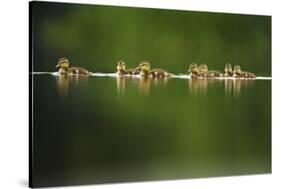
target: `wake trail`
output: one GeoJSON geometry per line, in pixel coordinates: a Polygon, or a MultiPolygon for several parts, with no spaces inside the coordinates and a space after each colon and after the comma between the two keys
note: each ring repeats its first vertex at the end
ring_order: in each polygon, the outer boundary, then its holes
{"type": "MultiPolygon", "coordinates": [[[[262,76],[258,76],[255,78],[242,78],[224,77],[217,77],[212,79],[225,80],[229,79],[232,80],[238,80],[236,79],[243,80],[270,80],[273,78],[269,77],[262,76]]],[[[89,77],[116,77],[114,78],[119,77],[119,75],[115,73],[92,73],[91,71],[89,77]]],[[[44,71],[46,72],[33,72],[30,74],[37,75],[48,75],[59,76],[59,73],[57,72],[48,72],[44,71]]],[[[178,74],[180,75],[174,75],[169,78],[187,79],[191,79],[190,75],[178,74]]],[[[142,78],[138,75],[122,75],[122,77],[135,78],[142,78]]],[[[205,78],[197,78],[200,79],[207,79],[205,78]]],[[[73,76],[75,76],[74,74],[73,76]]]]}

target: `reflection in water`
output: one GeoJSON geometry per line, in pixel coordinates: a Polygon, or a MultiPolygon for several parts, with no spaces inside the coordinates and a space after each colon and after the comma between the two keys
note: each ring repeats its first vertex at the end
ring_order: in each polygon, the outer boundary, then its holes
{"type": "Polygon", "coordinates": [[[233,80],[229,79],[225,79],[225,95],[227,96],[231,96],[232,92],[232,88],[233,86],[232,87],[233,83],[233,80]]]}
{"type": "Polygon", "coordinates": [[[126,82],[126,78],[121,76],[120,76],[116,78],[117,92],[119,94],[124,94],[125,92],[126,82]]]}
{"type": "Polygon", "coordinates": [[[239,79],[237,80],[233,80],[234,94],[234,96],[240,97],[241,89],[241,80],[239,79]]]}
{"type": "Polygon", "coordinates": [[[137,85],[140,92],[140,94],[145,95],[145,96],[150,94],[149,93],[151,85],[152,84],[156,86],[159,85],[157,86],[161,85],[165,87],[168,81],[168,79],[164,79],[140,78],[135,78],[118,76],[116,79],[116,81],[117,91],[118,95],[123,94],[125,93],[126,87],[126,80],[136,80],[132,82],[136,85],[137,85]]]}
{"type": "Polygon", "coordinates": [[[233,79],[226,79],[225,82],[225,95],[227,96],[231,96],[233,92],[233,96],[240,97],[241,93],[241,88],[245,87],[245,88],[253,86],[255,82],[255,80],[251,80],[237,79],[231,80],[233,79]]]}
{"type": "MultiPolygon", "coordinates": [[[[207,93],[208,87],[212,86],[213,84],[218,83],[224,82],[224,86],[225,96],[234,96],[239,97],[241,93],[241,88],[245,87],[246,88],[254,85],[255,80],[235,79],[224,79],[220,80],[216,79],[187,79],[189,90],[192,94],[197,95],[206,95],[207,93]]],[[[143,95],[149,95],[151,84],[155,85],[155,86],[163,84],[164,84],[165,87],[168,80],[169,79],[157,79],[143,78],[139,78],[141,79],[137,79],[137,84],[139,88],[140,93],[143,95]]],[[[122,76],[116,78],[117,90],[118,94],[124,94],[126,89],[126,80],[129,79],[131,80],[136,78],[120,77],[122,76]]]]}
{"type": "MultiPolygon", "coordinates": [[[[222,80],[212,79],[188,79],[188,84],[189,90],[192,94],[197,95],[207,95],[208,86],[211,84],[224,81],[225,96],[232,96],[240,97],[241,93],[241,88],[245,87],[245,88],[253,86],[256,80],[234,79],[226,79],[222,80]]],[[[88,76],[72,76],[62,75],[57,78],[58,91],[61,96],[67,96],[69,90],[69,86],[73,81],[74,85],[78,87],[82,83],[88,80],[88,76]]],[[[136,80],[139,88],[140,93],[143,95],[149,95],[151,83],[156,86],[162,84],[166,85],[168,79],[155,79],[145,78],[141,78],[136,80]]],[[[116,78],[117,92],[119,94],[124,94],[126,89],[126,79],[136,79],[134,78],[122,77],[120,76],[116,78]]]]}
{"type": "Polygon", "coordinates": [[[67,96],[68,92],[69,84],[69,79],[67,75],[62,75],[57,78],[58,90],[60,96],[67,96]]]}
{"type": "Polygon", "coordinates": [[[142,95],[147,95],[149,94],[150,86],[151,79],[147,78],[141,78],[139,81],[139,89],[142,95]]]}
{"type": "Polygon", "coordinates": [[[189,92],[190,90],[192,94],[197,95],[199,91],[200,94],[204,94],[205,95],[207,91],[208,83],[209,82],[213,81],[213,79],[210,80],[206,79],[190,79],[188,80],[189,92]]]}
{"type": "Polygon", "coordinates": [[[88,80],[88,76],[82,76],[77,75],[71,76],[63,75],[61,75],[57,77],[57,81],[58,91],[60,96],[67,96],[69,92],[69,87],[70,83],[74,82],[74,84],[76,87],[80,87],[79,86],[82,82],[86,82],[88,80]]]}

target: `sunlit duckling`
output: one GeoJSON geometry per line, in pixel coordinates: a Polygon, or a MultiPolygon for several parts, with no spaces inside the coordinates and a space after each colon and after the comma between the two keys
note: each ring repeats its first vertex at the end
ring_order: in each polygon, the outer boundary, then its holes
{"type": "Polygon", "coordinates": [[[200,71],[202,70],[204,74],[207,74],[207,77],[223,77],[223,74],[221,72],[213,70],[209,71],[208,68],[209,67],[205,64],[201,64],[199,67],[199,71],[200,71]]]}
{"type": "Polygon", "coordinates": [[[203,76],[201,77],[208,78],[214,78],[214,75],[208,72],[208,68],[206,64],[202,64],[200,65],[199,66],[199,73],[203,76]]]}
{"type": "Polygon", "coordinates": [[[141,70],[140,69],[139,67],[135,67],[137,68],[126,69],[127,74],[132,75],[139,75],[141,70]]]}
{"type": "Polygon", "coordinates": [[[255,74],[249,72],[241,71],[241,69],[240,65],[235,65],[234,67],[233,76],[237,78],[256,78],[255,74]]]}
{"type": "Polygon", "coordinates": [[[139,69],[141,68],[136,67],[138,68],[134,68],[128,69],[126,70],[129,75],[139,75],[141,70],[139,69]]]}
{"type": "Polygon", "coordinates": [[[256,75],[253,73],[245,71],[242,71],[242,72],[244,76],[244,78],[256,78],[256,75]]]}
{"type": "Polygon", "coordinates": [[[126,65],[124,61],[120,60],[117,62],[117,74],[120,75],[137,75],[141,72],[140,71],[138,68],[132,69],[126,69],[126,65]]]}
{"type": "Polygon", "coordinates": [[[233,73],[233,77],[238,78],[243,78],[243,76],[240,65],[235,65],[234,68],[233,73]]]}
{"type": "Polygon", "coordinates": [[[199,70],[198,65],[194,63],[193,63],[189,65],[189,68],[188,73],[190,73],[191,78],[199,78],[203,77],[203,75],[199,70]]]}
{"type": "Polygon", "coordinates": [[[166,78],[172,76],[172,74],[162,69],[154,69],[150,70],[150,63],[147,61],[142,61],[137,68],[138,69],[140,69],[140,76],[148,78],[166,78]]]}
{"type": "Polygon", "coordinates": [[[66,58],[60,58],[57,65],[56,66],[57,68],[61,68],[59,70],[59,74],[64,75],[88,75],[86,76],[90,75],[90,72],[84,68],[78,67],[70,67],[70,64],[68,59],[66,58]]]}
{"type": "Polygon", "coordinates": [[[232,77],[233,76],[233,72],[231,64],[227,63],[225,66],[224,72],[225,70],[224,77],[232,77]]]}
{"type": "Polygon", "coordinates": [[[117,68],[116,66],[117,72],[115,72],[119,75],[124,75],[128,74],[126,70],[126,66],[124,61],[120,60],[117,62],[117,68]]]}

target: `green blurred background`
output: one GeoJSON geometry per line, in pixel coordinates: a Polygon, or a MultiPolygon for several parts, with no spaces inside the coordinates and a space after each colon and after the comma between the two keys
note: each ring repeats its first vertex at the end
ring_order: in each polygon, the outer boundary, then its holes
{"type": "MultiPolygon", "coordinates": [[[[156,180],[266,173],[271,173],[271,80],[230,80],[182,79],[174,78],[163,80],[114,77],[71,77],[31,74],[33,81],[33,131],[32,182],[33,186],[49,186],[156,180]]],[[[73,65],[85,67],[94,72],[115,72],[116,62],[120,58],[127,62],[128,67],[134,67],[142,60],[150,60],[153,67],[161,67],[175,73],[186,73],[188,64],[192,62],[205,63],[212,69],[223,70],[224,63],[240,64],[243,68],[264,76],[271,76],[271,18],[263,16],[237,15],[118,7],[32,2],[33,50],[33,71],[55,71],[55,66],[59,57],[68,57],[73,65]]]]}
{"type": "Polygon", "coordinates": [[[53,71],[59,57],[68,57],[72,64],[85,67],[94,72],[114,72],[117,59],[123,59],[130,67],[134,67],[142,60],[151,61],[153,67],[161,67],[175,73],[186,73],[188,64],[193,62],[208,64],[210,68],[223,71],[224,63],[240,64],[245,70],[249,70],[260,75],[271,76],[271,16],[265,16],[229,14],[183,11],[105,6],[92,6],[75,4],[49,3],[34,3],[33,13],[34,35],[34,71],[53,71]]]}

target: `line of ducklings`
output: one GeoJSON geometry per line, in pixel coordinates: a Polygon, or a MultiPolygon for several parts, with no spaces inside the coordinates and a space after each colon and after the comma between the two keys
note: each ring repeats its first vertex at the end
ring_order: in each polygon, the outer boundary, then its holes
{"type": "MultiPolygon", "coordinates": [[[[207,65],[205,64],[198,65],[194,63],[189,65],[188,74],[193,78],[210,78],[223,77],[246,78],[256,78],[255,74],[246,71],[242,71],[240,65],[235,65],[233,70],[230,63],[225,65],[224,73],[217,71],[213,70],[209,71],[207,65]]],[[[125,75],[139,75],[145,78],[167,78],[175,75],[164,70],[159,68],[155,69],[151,69],[150,63],[147,61],[143,61],[135,68],[127,69],[124,61],[118,60],[116,68],[117,70],[116,74],[120,76],[125,75]]],[[[78,67],[70,67],[70,61],[66,58],[61,58],[56,66],[60,70],[57,72],[61,75],[84,75],[89,76],[91,72],[90,72],[84,68],[78,67]]]]}
{"type": "MultiPolygon", "coordinates": [[[[231,64],[226,64],[224,69],[225,73],[222,73],[218,71],[213,70],[209,71],[207,65],[205,64],[198,65],[194,63],[193,63],[189,65],[189,68],[188,73],[190,74],[191,78],[209,78],[224,77],[245,78],[256,78],[255,74],[246,71],[242,71],[240,65],[235,65],[233,70],[231,64]]],[[[120,75],[139,75],[144,77],[153,78],[165,78],[170,77],[175,75],[173,74],[172,74],[162,69],[154,69],[150,70],[150,63],[146,61],[141,62],[136,68],[132,69],[126,69],[126,65],[125,65],[124,61],[118,61],[117,66],[117,74],[120,75]]]]}
{"type": "Polygon", "coordinates": [[[126,65],[124,61],[120,60],[117,63],[117,75],[140,75],[141,77],[150,78],[165,78],[173,76],[174,75],[164,70],[159,68],[155,69],[151,69],[150,63],[147,61],[143,61],[135,68],[130,69],[126,69],[126,65]]]}
{"type": "Polygon", "coordinates": [[[188,73],[190,73],[191,78],[208,78],[225,77],[244,78],[256,78],[255,74],[246,71],[242,71],[240,65],[235,65],[233,69],[232,70],[232,65],[228,63],[228,64],[225,65],[224,73],[214,70],[209,71],[208,68],[209,67],[205,64],[198,65],[194,63],[193,63],[189,65],[189,68],[188,73]]]}

